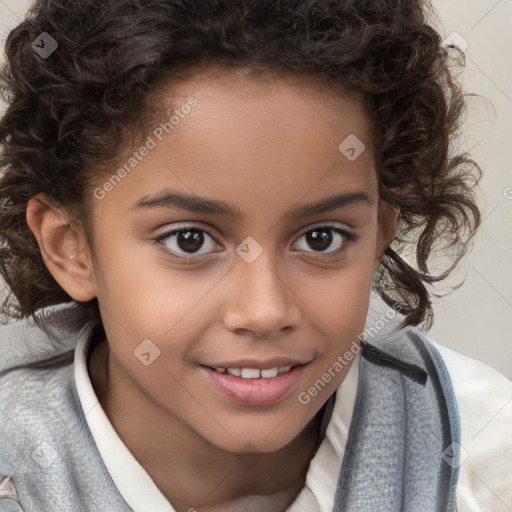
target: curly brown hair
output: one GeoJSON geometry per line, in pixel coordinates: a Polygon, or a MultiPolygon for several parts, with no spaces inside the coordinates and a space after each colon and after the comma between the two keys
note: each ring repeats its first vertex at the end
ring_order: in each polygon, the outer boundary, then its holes
{"type": "MultiPolygon", "coordinates": [[[[186,76],[188,71],[208,63],[284,74],[309,75],[334,86],[340,94],[355,93],[361,97],[374,131],[374,153],[381,199],[400,209],[395,239],[386,250],[372,284],[385,302],[405,314],[402,326],[433,323],[430,285],[447,277],[460,261],[482,220],[474,190],[482,175],[481,167],[465,153],[452,152],[467,104],[461,87],[449,68],[453,58],[463,58],[442,45],[442,37],[427,20],[436,13],[428,0],[184,0],[39,0],[7,37],[0,87],[8,107],[0,122],[0,227],[0,271],[10,290],[2,308],[3,315],[19,318],[34,316],[39,308],[71,301],[71,297],[57,284],[44,263],[36,240],[26,222],[27,201],[40,193],[77,214],[77,218],[87,219],[87,201],[94,178],[110,169],[124,151],[143,139],[155,113],[154,105],[161,87],[186,76]],[[437,275],[429,269],[429,257],[444,243],[453,248],[450,267],[437,275]],[[31,45],[45,31],[58,43],[58,48],[44,59],[31,45]],[[399,255],[408,250],[415,252],[415,268],[399,255]]],[[[97,299],[77,304],[85,318],[100,321],[97,299]]]]}

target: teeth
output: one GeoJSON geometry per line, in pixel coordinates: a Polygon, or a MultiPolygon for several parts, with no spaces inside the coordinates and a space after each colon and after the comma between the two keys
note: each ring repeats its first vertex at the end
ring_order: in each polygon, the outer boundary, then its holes
{"type": "Polygon", "coordinates": [[[246,379],[263,378],[273,378],[284,373],[288,371],[292,368],[292,365],[288,366],[282,367],[275,367],[271,369],[263,369],[263,370],[251,368],[214,368],[217,372],[222,373],[226,372],[234,376],[241,377],[246,379]]]}
{"type": "Polygon", "coordinates": [[[292,366],[287,366],[283,367],[280,367],[279,370],[279,374],[285,373],[286,372],[290,370],[292,366]]]}
{"type": "Polygon", "coordinates": [[[277,376],[279,371],[279,368],[277,367],[270,369],[262,369],[261,372],[261,377],[266,378],[272,378],[277,376]]]}
{"type": "Polygon", "coordinates": [[[259,369],[247,368],[243,368],[240,372],[240,376],[243,378],[259,378],[260,376],[260,371],[259,369]]]}

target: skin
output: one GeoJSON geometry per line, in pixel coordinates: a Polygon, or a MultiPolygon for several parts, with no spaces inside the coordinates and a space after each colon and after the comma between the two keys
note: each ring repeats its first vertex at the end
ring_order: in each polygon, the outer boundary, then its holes
{"type": "MultiPolygon", "coordinates": [[[[379,200],[369,121],[358,98],[341,96],[313,79],[266,79],[246,75],[241,71],[206,68],[171,89],[181,105],[192,95],[199,104],[103,199],[89,198],[89,231],[74,223],[71,212],[31,199],[26,218],[40,245],[44,261],[59,284],[78,302],[98,298],[107,339],[97,343],[89,364],[90,377],[101,404],[119,436],[177,510],[203,509],[249,494],[269,494],[290,487],[290,504],[302,487],[310,461],[318,446],[322,406],[343,380],[350,367],[349,363],[307,404],[299,403],[298,394],[312,386],[364,330],[370,295],[372,275],[394,235],[398,212],[379,200]],[[278,403],[257,406],[240,404],[211,386],[198,365],[249,357],[260,359],[288,355],[308,362],[295,389],[278,403]],[[159,193],[165,188],[223,201],[241,210],[243,217],[234,218],[161,207],[133,209],[139,199],[159,193]],[[290,210],[336,193],[366,191],[372,204],[355,203],[321,214],[306,217],[286,216],[290,210]],[[188,254],[174,237],[166,242],[177,257],[191,256],[193,264],[173,259],[153,243],[156,237],[186,224],[186,229],[207,229],[216,240],[204,234],[203,244],[188,254]],[[357,234],[358,240],[351,242],[330,230],[321,230],[332,237],[321,250],[310,245],[306,234],[324,223],[357,234]],[[367,148],[355,161],[349,161],[337,147],[349,134],[356,134],[367,148]],[[133,352],[147,338],[160,349],[160,356],[145,367],[133,352]],[[264,252],[249,264],[235,250],[250,235],[264,252]],[[251,468],[236,455],[250,442],[260,458],[251,468]],[[346,244],[347,253],[333,258],[325,257],[346,244]]],[[[110,176],[97,179],[100,188],[110,176]]]]}

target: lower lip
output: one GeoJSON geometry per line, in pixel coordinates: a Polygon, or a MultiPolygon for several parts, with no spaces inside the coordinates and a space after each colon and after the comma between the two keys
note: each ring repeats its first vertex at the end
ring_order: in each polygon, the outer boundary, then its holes
{"type": "Polygon", "coordinates": [[[262,405],[274,403],[280,400],[290,393],[298,381],[302,373],[304,365],[296,365],[286,372],[273,378],[263,378],[245,379],[241,377],[234,376],[228,373],[220,373],[213,369],[205,366],[201,367],[219,390],[240,403],[252,405],[262,405]]]}

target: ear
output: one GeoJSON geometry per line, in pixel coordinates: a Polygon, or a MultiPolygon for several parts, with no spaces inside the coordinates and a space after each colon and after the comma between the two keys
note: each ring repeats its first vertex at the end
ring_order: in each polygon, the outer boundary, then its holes
{"type": "Polygon", "coordinates": [[[376,248],[374,264],[374,270],[379,266],[383,257],[385,251],[393,240],[396,230],[397,220],[401,209],[393,207],[388,203],[380,199],[378,210],[378,238],[376,248]]]}
{"type": "Polygon", "coordinates": [[[27,222],[38,242],[42,257],[49,271],[61,287],[76,301],[88,301],[96,297],[96,286],[89,246],[83,228],[72,223],[68,214],[65,209],[55,204],[44,195],[39,195],[30,199],[27,206],[27,222]]]}

